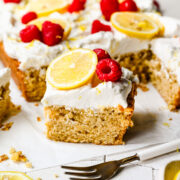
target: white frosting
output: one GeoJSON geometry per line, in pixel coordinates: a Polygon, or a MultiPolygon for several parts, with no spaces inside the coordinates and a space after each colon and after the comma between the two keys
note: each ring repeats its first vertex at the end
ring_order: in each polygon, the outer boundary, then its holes
{"type": "Polygon", "coordinates": [[[152,43],[152,49],[155,55],[160,59],[161,59],[162,65],[162,69],[168,69],[172,70],[172,73],[175,74],[176,74],[178,83],[180,84],[180,38],[158,38],[160,39],[153,40],[152,43]]]}
{"type": "Polygon", "coordinates": [[[8,83],[10,79],[10,73],[11,75],[10,70],[11,69],[5,68],[4,69],[0,69],[0,87],[3,86],[4,86],[8,83]]]}
{"type": "Polygon", "coordinates": [[[51,85],[47,83],[47,89],[44,97],[42,101],[43,105],[46,106],[58,105],[59,106],[65,106],[66,108],[91,109],[98,109],[102,107],[116,107],[119,105],[123,106],[125,109],[127,106],[127,98],[132,88],[132,83],[133,77],[132,72],[128,71],[128,70],[123,68],[123,76],[120,82],[107,82],[101,83],[97,86],[93,88],[92,89],[91,84],[83,86],[79,88],[66,91],[54,89],[51,85]]]}
{"type": "Polygon", "coordinates": [[[155,11],[156,9],[155,4],[154,6],[153,0],[134,0],[136,3],[138,7],[141,11],[155,11]]]}

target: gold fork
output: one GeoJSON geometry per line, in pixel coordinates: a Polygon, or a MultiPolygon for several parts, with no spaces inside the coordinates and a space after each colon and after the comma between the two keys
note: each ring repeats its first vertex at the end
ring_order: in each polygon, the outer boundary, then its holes
{"type": "Polygon", "coordinates": [[[157,157],[161,155],[168,154],[166,153],[172,152],[180,148],[180,139],[178,139],[171,142],[155,146],[145,150],[143,150],[132,156],[118,160],[107,162],[99,164],[93,166],[85,167],[80,167],[64,166],[60,166],[64,169],[73,170],[73,172],[68,171],[64,173],[72,176],[77,176],[75,177],[70,177],[70,180],[108,180],[115,176],[119,170],[121,166],[127,164],[131,162],[138,161],[143,161],[157,157]],[[81,178],[75,178],[77,177],[83,177],[81,178]]]}

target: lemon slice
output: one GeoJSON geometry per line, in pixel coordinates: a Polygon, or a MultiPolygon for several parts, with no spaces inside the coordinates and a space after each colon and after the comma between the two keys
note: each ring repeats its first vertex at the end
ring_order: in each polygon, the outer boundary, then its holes
{"type": "Polygon", "coordinates": [[[23,173],[19,172],[4,171],[0,171],[0,179],[3,180],[3,179],[6,180],[6,179],[11,180],[32,180],[30,177],[23,173]]]}
{"type": "Polygon", "coordinates": [[[58,12],[63,13],[67,11],[68,5],[69,4],[67,0],[30,0],[27,5],[26,8],[29,11],[35,11],[38,15],[39,17],[44,16],[46,16],[53,12],[57,11],[58,12]]]}
{"type": "Polygon", "coordinates": [[[58,18],[44,17],[39,18],[34,20],[27,24],[33,24],[37,26],[41,31],[42,29],[42,24],[46,21],[52,21],[50,22],[54,23],[58,24],[62,26],[64,30],[64,38],[66,38],[69,34],[71,30],[71,28],[70,23],[69,23],[59,16],[58,18]]]}
{"type": "Polygon", "coordinates": [[[146,39],[150,39],[160,34],[162,27],[159,23],[152,18],[142,13],[125,12],[121,13],[122,12],[116,12],[118,13],[114,13],[111,17],[111,22],[114,28],[121,32],[133,37],[146,39]]]}
{"type": "Polygon", "coordinates": [[[91,80],[95,73],[97,62],[98,62],[96,53],[93,51],[86,49],[76,49],[63,54],[55,59],[50,65],[47,71],[47,80],[51,85],[57,89],[62,90],[67,90],[76,88],[81,86],[87,83],[91,80]]]}
{"type": "Polygon", "coordinates": [[[180,180],[180,169],[175,176],[173,180],[180,180]]]}

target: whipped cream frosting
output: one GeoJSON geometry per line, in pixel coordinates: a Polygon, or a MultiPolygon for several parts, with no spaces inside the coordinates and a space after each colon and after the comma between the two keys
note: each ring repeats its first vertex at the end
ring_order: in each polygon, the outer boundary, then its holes
{"type": "Polygon", "coordinates": [[[95,110],[100,108],[111,107],[116,107],[119,105],[123,106],[125,109],[128,105],[127,102],[127,98],[132,88],[132,81],[136,81],[137,79],[133,76],[132,72],[126,69],[122,68],[123,74],[122,78],[120,82],[104,82],[93,88],[92,89],[91,84],[86,85],[79,88],[66,91],[62,90],[58,90],[54,88],[47,82],[47,89],[44,97],[42,100],[42,102],[45,107],[50,106],[65,106],[67,109],[72,108],[87,109],[91,109],[95,110]]]}
{"type": "MultiPolygon", "coordinates": [[[[172,73],[175,74],[176,74],[178,83],[180,84],[180,38],[160,38],[152,41],[152,49],[155,55],[160,59],[161,59],[162,65],[162,69],[164,70],[165,68],[168,69],[172,70],[172,73]]],[[[171,73],[170,71],[169,73],[171,73]]],[[[168,73],[167,74],[168,76],[168,73]]]]}
{"type": "Polygon", "coordinates": [[[6,68],[2,68],[4,69],[0,69],[0,87],[3,86],[4,86],[9,82],[11,73],[10,74],[10,69],[6,68]]]}

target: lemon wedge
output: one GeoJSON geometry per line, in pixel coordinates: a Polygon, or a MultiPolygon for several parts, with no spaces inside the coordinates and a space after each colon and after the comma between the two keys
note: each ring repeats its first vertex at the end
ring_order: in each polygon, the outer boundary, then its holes
{"type": "Polygon", "coordinates": [[[58,18],[44,17],[39,18],[34,20],[27,24],[33,24],[37,26],[41,31],[42,29],[42,24],[46,21],[52,21],[50,22],[58,24],[62,26],[64,30],[64,38],[66,38],[69,34],[71,31],[71,27],[69,22],[68,24],[67,20],[66,22],[64,18],[62,18],[59,16],[58,18]]]}
{"type": "Polygon", "coordinates": [[[30,177],[23,173],[19,172],[4,171],[0,171],[0,179],[3,180],[7,180],[5,179],[12,180],[32,180],[30,177]]]}
{"type": "Polygon", "coordinates": [[[175,176],[173,180],[180,180],[180,169],[175,176]]]}
{"type": "Polygon", "coordinates": [[[77,49],[70,51],[56,58],[50,65],[47,71],[47,79],[48,83],[52,85],[55,88],[61,90],[67,90],[76,88],[86,84],[87,83],[92,79],[95,73],[97,62],[98,62],[96,53],[94,53],[94,51],[87,49],[77,49]]]}
{"type": "Polygon", "coordinates": [[[29,11],[35,11],[38,15],[40,17],[49,15],[49,14],[57,11],[58,12],[62,13],[66,12],[69,4],[67,0],[30,0],[27,5],[26,8],[29,11]]]}
{"type": "Polygon", "coordinates": [[[149,16],[146,15],[142,13],[124,12],[116,12],[118,13],[114,13],[111,17],[111,22],[113,27],[119,31],[128,35],[129,36],[137,38],[148,39],[150,39],[161,34],[162,34],[163,29],[163,25],[159,22],[158,22],[149,16]]]}

